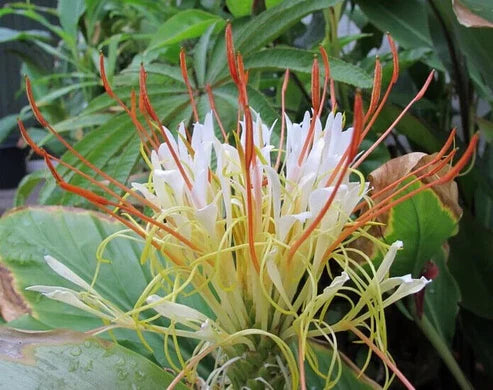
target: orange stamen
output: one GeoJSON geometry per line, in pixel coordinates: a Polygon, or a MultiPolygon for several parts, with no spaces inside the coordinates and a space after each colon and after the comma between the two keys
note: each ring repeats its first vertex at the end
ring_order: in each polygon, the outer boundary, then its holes
{"type": "Polygon", "coordinates": [[[382,69],[380,61],[377,55],[375,65],[373,85],[370,103],[368,110],[365,116],[364,121],[366,123],[377,107],[380,96],[381,89],[382,75],[382,69]]]}
{"type": "MultiPolygon", "coordinates": [[[[476,133],[473,136],[465,152],[456,164],[444,175],[439,178],[416,189],[375,210],[375,207],[372,208],[358,218],[355,224],[347,228],[340,234],[338,238],[325,252],[323,257],[328,261],[328,257],[336,247],[355,231],[371,220],[385,213],[395,206],[416,195],[436,185],[447,183],[455,178],[468,162],[474,152],[480,136],[476,133]]],[[[422,175],[420,178],[434,174],[440,170],[444,165],[440,169],[436,168],[429,173],[422,175]]],[[[396,193],[393,193],[390,198],[395,198],[396,193]]],[[[444,162],[449,163],[447,158],[444,162]]],[[[383,205],[381,201],[379,205],[383,205]]]]}
{"type": "Polygon", "coordinates": [[[367,124],[363,133],[362,140],[365,137],[373,125],[384,106],[388,98],[393,87],[397,81],[399,73],[399,66],[397,49],[394,42],[389,34],[387,34],[387,38],[391,49],[393,64],[393,72],[391,80],[381,101],[377,108],[373,114],[369,123],[367,124]]]}
{"type": "Polygon", "coordinates": [[[44,118],[39,110],[38,106],[37,106],[33,96],[31,84],[29,78],[26,77],[26,90],[29,102],[32,108],[34,115],[41,125],[50,131],[55,137],[64,146],[76,157],[84,164],[91,169],[97,174],[109,181],[124,192],[129,193],[133,197],[154,210],[159,210],[156,206],[143,197],[133,191],[109,175],[107,174],[91,163],[70,145],[44,118]]]}
{"type": "Polygon", "coordinates": [[[311,81],[312,106],[315,111],[319,106],[320,104],[320,84],[319,65],[318,60],[315,56],[312,66],[311,81]]]}
{"type": "Polygon", "coordinates": [[[180,53],[180,65],[182,76],[184,80],[190,99],[190,101],[192,108],[195,122],[199,122],[199,117],[196,106],[192,88],[189,80],[187,67],[186,62],[186,57],[184,48],[181,48],[180,53]]]}
{"type": "MultiPolygon", "coordinates": [[[[418,93],[408,104],[401,112],[391,125],[387,129],[372,145],[369,149],[365,151],[353,165],[353,168],[357,168],[368,156],[390,133],[414,104],[423,97],[430,84],[432,80],[434,75],[434,71],[432,70],[429,75],[425,83],[421,89],[418,93]]],[[[363,132],[363,138],[367,133],[368,132],[363,132]]]]}
{"type": "Polygon", "coordinates": [[[232,33],[232,28],[229,22],[226,27],[225,35],[226,39],[226,45],[227,59],[230,73],[234,82],[238,84],[239,80],[238,79],[237,67],[235,57],[232,33]]]}
{"type": "Polygon", "coordinates": [[[151,104],[147,93],[146,84],[146,74],[143,66],[141,66],[140,77],[140,93],[143,99],[145,110],[157,124],[166,143],[174,161],[189,191],[191,191],[193,186],[179,158],[177,153],[174,149],[170,141],[168,136],[162,127],[161,123],[156,113],[151,104]]]}

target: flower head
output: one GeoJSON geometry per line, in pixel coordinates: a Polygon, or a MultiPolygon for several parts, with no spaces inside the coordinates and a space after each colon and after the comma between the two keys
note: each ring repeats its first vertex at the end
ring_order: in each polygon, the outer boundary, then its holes
{"type": "MultiPolygon", "coordinates": [[[[247,92],[248,76],[241,57],[234,52],[231,29],[228,25],[226,34],[227,58],[231,76],[238,89],[238,125],[228,135],[220,120],[209,88],[211,111],[200,124],[188,78],[184,51],[180,55],[182,69],[196,120],[190,135],[182,122],[175,134],[161,123],[147,95],[145,70],[141,68],[138,106],[145,119],[143,124],[137,117],[137,97],[132,93],[129,107],[114,94],[106,78],[102,58],[101,73],[105,89],[131,117],[142,141],[142,150],[150,171],[148,181],[127,186],[118,182],[94,166],[64,141],[67,148],[96,173],[125,193],[123,197],[108,186],[51,155],[34,144],[20,122],[21,130],[28,143],[44,158],[57,181],[63,189],[79,194],[135,231],[146,243],[142,259],[150,262],[154,277],[131,312],[125,313],[109,304],[91,286],[85,294],[40,285],[31,288],[48,296],[96,313],[113,324],[166,334],[200,340],[195,355],[187,362],[174,363],[181,371],[176,380],[190,374],[204,356],[212,352],[224,369],[211,378],[225,377],[232,384],[245,374],[241,369],[245,354],[256,350],[259,339],[270,339],[269,361],[283,374],[281,379],[293,386],[304,385],[304,361],[309,352],[308,337],[324,337],[337,352],[336,333],[348,330],[360,335],[359,327],[372,331],[371,349],[385,350],[383,309],[399,299],[422,289],[428,281],[407,276],[388,278],[388,271],[402,242],[386,245],[370,235],[367,229],[377,217],[416,193],[405,191],[410,181],[431,178],[453,159],[456,150],[449,151],[454,133],[441,150],[430,162],[374,194],[357,167],[389,133],[411,104],[422,97],[433,76],[429,76],[423,88],[398,118],[369,149],[358,154],[359,148],[385,102],[398,74],[396,49],[389,37],[394,59],[394,74],[385,94],[380,99],[381,65],[376,61],[374,87],[366,114],[360,93],[355,96],[353,125],[347,128],[344,115],[336,112],[336,102],[327,55],[323,49],[324,81],[321,88],[318,61],[313,62],[312,111],[307,111],[300,123],[293,123],[284,112],[284,98],[289,72],[284,75],[280,143],[273,141],[274,125],[265,123],[249,104],[247,92]],[[65,182],[52,163],[58,162],[90,181],[105,193],[105,197],[65,182]],[[349,244],[360,237],[373,240],[386,255],[377,271],[367,255],[349,244]],[[352,306],[337,322],[327,322],[325,315],[334,299],[347,299],[352,306]],[[181,295],[198,293],[210,309],[209,314],[179,302],[181,295]],[[141,313],[151,308],[172,322],[166,329],[140,319],[141,313]],[[328,89],[331,93],[332,111],[322,119],[328,89]],[[160,263],[152,251],[161,252],[168,259],[166,264],[160,263]],[[332,280],[327,287],[318,287],[323,274],[332,280]],[[293,340],[299,352],[293,353],[293,340]]],[[[429,181],[420,190],[454,179],[472,154],[477,140],[475,136],[464,155],[446,174],[429,181]]],[[[84,289],[85,283],[51,258],[47,258],[53,270],[84,289]]],[[[40,123],[62,140],[43,117],[35,104],[28,79],[27,90],[33,110],[40,123]]],[[[325,374],[328,386],[336,382],[339,357],[336,352],[329,372],[325,374]]]]}

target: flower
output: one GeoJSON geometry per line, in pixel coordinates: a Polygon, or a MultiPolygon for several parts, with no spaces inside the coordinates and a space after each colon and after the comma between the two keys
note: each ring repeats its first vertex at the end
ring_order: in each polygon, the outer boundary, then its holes
{"type": "Polygon", "coordinates": [[[138,331],[149,331],[194,339],[199,343],[194,355],[186,362],[169,362],[180,371],[174,383],[186,375],[191,379],[201,359],[212,352],[222,369],[211,376],[209,384],[222,378],[228,383],[242,385],[241,381],[255,380],[291,383],[292,388],[304,385],[304,357],[310,356],[309,363],[316,367],[307,340],[311,337],[324,337],[335,351],[329,372],[325,374],[328,387],[337,382],[340,363],[335,334],[352,330],[407,384],[402,375],[385,355],[384,308],[405,296],[421,290],[428,282],[427,278],[413,279],[410,275],[389,278],[389,269],[402,243],[385,244],[369,234],[366,228],[380,215],[424,189],[454,179],[473,153],[477,140],[475,136],[465,153],[445,175],[433,178],[455,156],[455,150],[449,151],[453,140],[453,132],[440,152],[429,162],[376,193],[372,192],[357,167],[386,136],[414,102],[422,97],[433,76],[432,72],[422,89],[396,120],[368,150],[358,154],[359,147],[385,103],[398,74],[396,48],[389,37],[394,59],[394,75],[384,95],[380,100],[381,67],[377,58],[375,70],[375,84],[366,114],[359,92],[355,97],[353,126],[345,129],[345,116],[337,111],[327,54],[321,49],[324,68],[324,84],[320,89],[318,61],[313,62],[312,112],[306,112],[301,123],[293,123],[284,113],[284,98],[289,72],[284,75],[280,143],[273,142],[273,124],[266,124],[249,105],[246,85],[248,80],[241,56],[235,54],[230,25],[226,30],[228,64],[239,95],[238,128],[228,136],[223,127],[210,92],[211,111],[200,124],[188,78],[184,52],[180,55],[182,71],[196,119],[191,136],[182,122],[176,135],[161,123],[148,98],[144,67],[140,73],[139,107],[147,122],[140,123],[136,113],[136,95],[132,94],[130,107],[114,94],[106,78],[101,56],[101,73],[105,89],[131,117],[142,141],[142,147],[150,172],[147,183],[132,183],[130,188],[112,178],[90,163],[59,136],[43,117],[33,98],[29,80],[26,87],[33,111],[39,122],[48,129],[89,168],[127,195],[122,197],[108,186],[51,155],[34,144],[20,121],[22,134],[35,151],[44,157],[54,177],[63,189],[79,194],[135,231],[146,243],[142,260],[150,259],[153,278],[132,311],[124,312],[104,299],[95,289],[53,258],[45,258],[53,270],[86,291],[48,286],[34,286],[30,289],[97,315],[114,326],[134,327],[138,331]],[[107,197],[68,183],[56,172],[53,162],[58,162],[101,189],[107,197]],[[377,270],[367,255],[349,244],[357,238],[371,239],[386,255],[377,270]],[[352,303],[350,309],[337,321],[329,323],[324,316],[333,301],[342,298],[352,303]],[[246,355],[258,352],[267,353],[262,357],[277,369],[278,375],[267,377],[258,374],[261,362],[246,362],[246,355]],[[180,301],[184,294],[199,294],[210,310],[203,312],[180,301]],[[149,308],[171,321],[168,327],[155,325],[141,317],[149,308]],[[331,91],[332,110],[322,122],[321,116],[327,89],[331,91]],[[416,191],[404,192],[410,184],[425,177],[433,179],[416,191]],[[319,284],[322,275],[328,275],[332,282],[320,291],[319,284]],[[169,263],[161,264],[152,251],[164,254],[169,263]],[[358,328],[370,329],[372,336],[369,340],[358,328]],[[224,141],[216,136],[216,126],[220,128],[224,141]],[[297,344],[297,355],[291,345],[297,344]]]}

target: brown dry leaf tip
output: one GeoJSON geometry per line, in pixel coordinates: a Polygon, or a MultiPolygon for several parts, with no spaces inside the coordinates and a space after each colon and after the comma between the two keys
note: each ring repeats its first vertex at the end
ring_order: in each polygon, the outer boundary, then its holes
{"type": "Polygon", "coordinates": [[[468,8],[462,4],[459,0],[452,0],[453,8],[459,22],[463,25],[467,27],[475,27],[477,28],[482,27],[486,27],[493,28],[493,23],[490,21],[474,13],[468,8]]]}
{"type": "MultiPolygon", "coordinates": [[[[422,176],[427,173],[432,171],[435,165],[433,164],[421,170],[421,168],[436,159],[436,154],[430,155],[424,153],[416,152],[398,157],[389,161],[369,174],[369,180],[372,189],[372,193],[377,193],[412,172],[419,170],[420,174],[417,176],[422,176]]],[[[443,205],[451,211],[454,217],[458,219],[462,214],[462,210],[458,202],[458,192],[457,185],[453,180],[447,183],[434,185],[430,189],[436,193],[443,205]]],[[[425,176],[419,181],[425,185],[434,181],[443,176],[450,171],[450,166],[446,165],[430,177],[425,176]]],[[[385,192],[373,200],[377,202],[383,198],[392,194],[392,192],[385,192]]],[[[386,223],[388,216],[388,212],[378,217],[378,221],[386,223]]]]}
{"type": "Polygon", "coordinates": [[[65,329],[61,329],[50,331],[34,331],[18,330],[5,327],[0,327],[0,360],[21,361],[26,364],[35,364],[36,360],[35,351],[36,348],[44,346],[64,345],[74,343],[79,344],[89,339],[92,340],[104,349],[108,349],[112,347],[112,343],[105,340],[93,338],[88,334],[65,329]]]}
{"type": "Polygon", "coordinates": [[[2,265],[0,265],[0,315],[5,321],[9,322],[25,314],[31,314],[31,310],[22,296],[18,291],[15,285],[15,281],[10,271],[2,265]]]}

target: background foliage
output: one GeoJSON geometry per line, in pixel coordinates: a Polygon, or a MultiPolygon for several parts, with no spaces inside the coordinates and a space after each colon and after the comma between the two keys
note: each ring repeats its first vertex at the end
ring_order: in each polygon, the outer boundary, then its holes
{"type": "MultiPolygon", "coordinates": [[[[439,267],[439,275],[425,293],[424,316],[418,319],[412,299],[389,313],[390,350],[404,373],[419,387],[448,388],[457,384],[466,389],[469,381],[479,388],[486,385],[493,370],[491,332],[493,321],[493,148],[493,70],[493,15],[488,0],[439,1],[435,0],[313,0],[309,2],[298,0],[186,0],[178,1],[124,0],[60,0],[51,8],[36,6],[34,2],[6,4],[0,11],[0,22],[14,13],[39,22],[39,30],[21,31],[0,27],[0,42],[21,40],[51,57],[50,68],[43,68],[34,56],[23,55],[21,72],[31,76],[35,96],[48,120],[90,161],[122,182],[140,173],[138,140],[129,120],[104,93],[99,79],[98,52],[104,52],[107,73],[117,95],[127,98],[138,83],[138,68],[142,62],[148,71],[148,90],[160,119],[173,131],[181,121],[192,124],[192,112],[178,63],[179,49],[185,47],[200,118],[210,109],[205,87],[211,86],[225,128],[231,128],[236,120],[236,90],[227,75],[223,30],[227,19],[232,22],[236,47],[241,51],[250,74],[250,102],[268,124],[279,118],[280,88],[284,68],[292,70],[287,96],[287,114],[299,120],[309,104],[311,62],[320,44],[329,52],[339,108],[345,111],[350,124],[354,88],[361,88],[365,102],[369,101],[375,55],[384,63],[384,86],[389,81],[393,66],[384,35],[388,30],[399,46],[401,76],[370,136],[375,137],[386,128],[420,88],[432,68],[437,71],[429,90],[396,127],[391,139],[361,168],[367,173],[393,157],[414,151],[432,153],[438,150],[454,126],[458,128],[457,144],[462,150],[476,130],[482,133],[482,143],[468,173],[457,181],[463,213],[457,236],[457,218],[432,220],[446,205],[431,191],[393,211],[395,220],[411,220],[421,228],[410,232],[405,225],[398,225],[386,238],[390,241],[401,232],[420,251],[402,253],[396,262],[397,273],[411,272],[417,277],[430,259],[439,267]],[[436,235],[435,224],[444,230],[436,235]]],[[[44,218],[46,224],[58,223],[58,218],[85,219],[69,210],[44,213],[37,210],[14,212],[0,219],[0,261],[10,269],[20,285],[39,283],[30,269],[38,266],[28,250],[39,250],[37,241],[46,239],[44,231],[34,231],[27,237],[13,233],[17,224],[28,226],[33,218],[44,218]]],[[[39,200],[44,205],[89,206],[79,198],[59,190],[44,170],[25,177],[18,190],[15,204],[20,207],[38,182],[45,181],[39,200]]],[[[35,139],[78,168],[86,170],[42,129],[33,126],[29,130],[35,139]]],[[[59,326],[56,316],[65,310],[43,302],[31,302],[38,319],[49,329],[59,326]],[[44,322],[42,312],[46,309],[55,322],[44,322]]],[[[17,114],[0,119],[0,141],[14,129],[17,114]]],[[[362,350],[347,341],[347,353],[357,362],[365,357],[362,350]]],[[[127,340],[128,335],[116,338],[120,344],[141,353],[135,340],[127,340]]],[[[89,243],[97,243],[88,227],[77,232],[89,243]]],[[[81,180],[60,169],[71,184],[81,184],[81,180]]],[[[377,378],[381,367],[376,360],[369,369],[377,378]]],[[[31,114],[27,106],[18,114],[26,120],[31,114]]],[[[18,327],[37,325],[31,317],[18,327]]],[[[163,358],[147,356],[161,365],[163,358]]],[[[63,325],[79,330],[75,323],[63,325]]],[[[100,226],[107,222],[90,221],[100,226]]]]}

